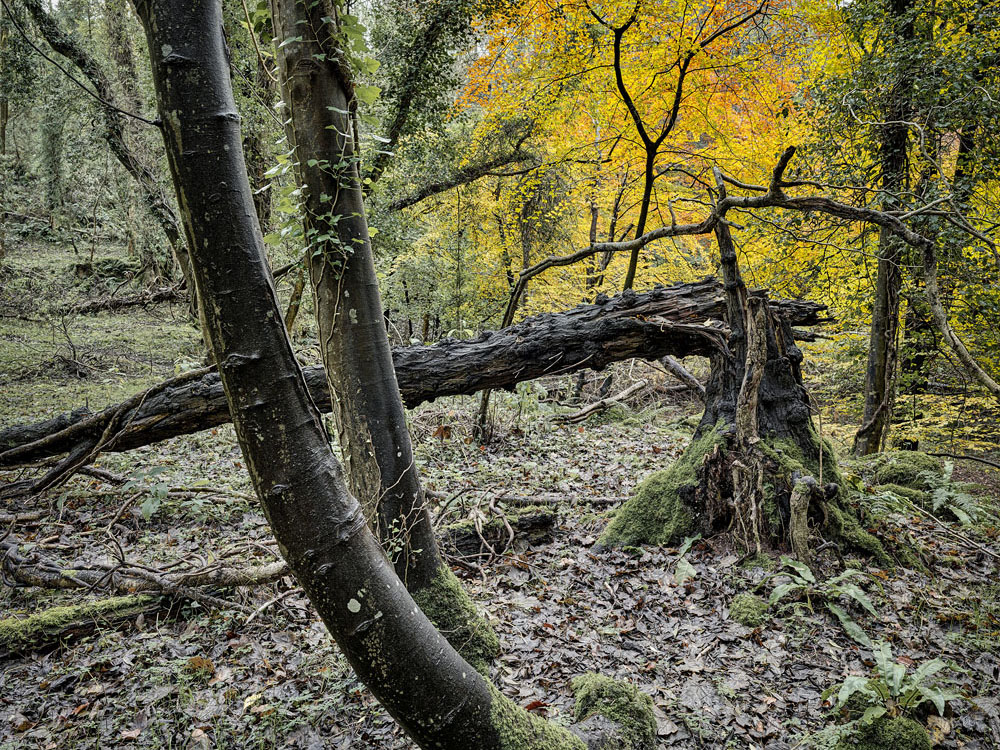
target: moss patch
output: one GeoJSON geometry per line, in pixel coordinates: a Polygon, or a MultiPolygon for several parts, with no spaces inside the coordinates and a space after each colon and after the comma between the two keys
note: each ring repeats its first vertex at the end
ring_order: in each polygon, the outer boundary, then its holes
{"type": "Polygon", "coordinates": [[[622,750],[644,750],[655,746],[656,726],[652,699],[633,685],[593,673],[589,673],[573,679],[572,686],[576,700],[574,720],[578,723],[597,713],[616,723],[620,730],[618,738],[622,750]]]}
{"type": "Polygon", "coordinates": [[[92,621],[98,623],[103,619],[112,619],[119,620],[140,612],[147,608],[157,598],[152,596],[120,596],[78,605],[54,607],[22,619],[10,618],[0,620],[0,649],[12,651],[28,648],[42,640],[46,635],[59,633],[63,629],[76,623],[83,624],[92,621]]]}
{"type": "Polygon", "coordinates": [[[620,508],[601,538],[601,544],[608,546],[649,543],[663,545],[676,544],[696,530],[696,519],[682,500],[683,493],[692,491],[698,484],[698,472],[706,456],[724,441],[717,430],[713,429],[689,445],[683,455],[668,469],[653,473],[642,482],[633,497],[620,508]]]}
{"type": "Polygon", "coordinates": [[[431,585],[414,593],[413,598],[424,613],[460,654],[480,673],[488,674],[489,667],[499,652],[499,640],[491,625],[479,612],[458,579],[447,565],[441,565],[431,585]]]}
{"type": "Polygon", "coordinates": [[[865,467],[871,476],[874,485],[897,485],[919,490],[926,489],[926,484],[921,474],[925,471],[940,475],[942,471],[941,461],[922,452],[897,450],[885,452],[865,459],[865,467]]]}
{"type": "Polygon", "coordinates": [[[842,740],[837,744],[835,750],[931,750],[931,743],[927,733],[920,724],[908,718],[898,717],[893,719],[885,719],[877,720],[857,731],[853,737],[842,740]]]}
{"type": "Polygon", "coordinates": [[[566,729],[522,709],[505,696],[492,684],[492,683],[486,682],[491,695],[491,723],[497,733],[502,750],[587,750],[584,742],[566,729]]]}
{"type": "Polygon", "coordinates": [[[758,596],[744,593],[734,597],[730,604],[730,618],[745,626],[755,628],[760,626],[767,621],[768,604],[758,596]]]}

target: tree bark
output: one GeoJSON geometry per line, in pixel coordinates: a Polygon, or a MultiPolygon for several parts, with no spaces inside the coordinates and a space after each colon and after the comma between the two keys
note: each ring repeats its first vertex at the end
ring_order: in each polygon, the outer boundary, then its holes
{"type": "Polygon", "coordinates": [[[299,184],[304,186],[302,202],[304,231],[310,246],[308,268],[315,299],[320,347],[333,404],[333,413],[350,489],[364,507],[370,524],[394,563],[396,572],[415,596],[449,573],[442,559],[424,501],[385,327],[358,170],[358,151],[353,120],[356,107],[350,65],[337,48],[340,33],[336,9],[324,2],[307,5],[299,0],[271,0],[280,83],[290,112],[287,129],[294,150],[299,184]]]}
{"type": "MultiPolygon", "coordinates": [[[[712,278],[691,284],[681,284],[640,294],[628,293],[593,305],[583,305],[566,312],[535,316],[502,331],[485,333],[473,341],[446,340],[436,345],[400,348],[393,351],[394,365],[404,402],[411,407],[439,397],[474,393],[485,388],[510,388],[520,381],[587,368],[600,369],[613,362],[638,357],[653,360],[668,354],[680,357],[693,354],[710,355],[723,329],[704,326],[705,321],[722,318],[726,309],[721,285],[712,278]]],[[[114,416],[126,428],[105,450],[126,451],[172,437],[214,427],[230,419],[219,375],[213,372],[193,380],[182,377],[175,384],[155,386],[155,391],[119,416],[121,405],[113,405],[95,416],[83,408],[39,423],[0,430],[0,466],[10,466],[51,457],[71,450],[79,441],[98,439],[114,416]]],[[[802,301],[771,301],[775,316],[797,326],[820,323],[823,306],[802,301]]],[[[309,367],[303,372],[313,400],[320,409],[330,409],[330,396],[323,367],[309,367]]]]}
{"type": "Polygon", "coordinates": [[[213,349],[248,470],[283,555],[358,676],[418,744],[427,748],[500,750],[511,733],[525,738],[525,746],[540,748],[560,742],[567,747],[585,747],[583,742],[516,707],[476,673],[431,625],[400,582],[368,528],[359,502],[349,493],[284,329],[248,184],[223,34],[220,3],[209,0],[136,0],[146,32],[171,171],[185,218],[193,266],[213,349]]]}
{"type": "MultiPolygon", "coordinates": [[[[812,421],[808,395],[802,383],[800,364],[803,356],[794,344],[790,324],[774,315],[763,291],[746,292],[729,226],[723,219],[714,227],[719,245],[729,327],[728,343],[711,354],[712,372],[706,387],[705,410],[694,439],[683,456],[669,468],[649,477],[620,509],[602,537],[601,544],[678,544],[686,535],[729,533],[738,545],[751,552],[769,548],[804,550],[810,532],[843,540],[877,554],[883,552],[876,541],[865,533],[838,500],[837,468],[831,452],[823,444],[812,421]]],[[[726,194],[718,177],[720,199],[726,194]]]]}
{"type": "MultiPolygon", "coordinates": [[[[855,436],[854,451],[857,455],[867,455],[881,451],[887,437],[895,400],[898,351],[900,295],[902,284],[901,265],[903,242],[884,227],[879,231],[878,267],[866,369],[864,417],[862,425],[855,436]]],[[[903,207],[902,194],[908,184],[908,161],[909,127],[906,123],[911,110],[910,77],[906,69],[897,69],[884,116],[879,151],[881,166],[882,211],[893,212],[903,207]]],[[[913,0],[892,0],[890,5],[894,44],[906,44],[913,41],[914,25],[909,13],[913,0]]]]}

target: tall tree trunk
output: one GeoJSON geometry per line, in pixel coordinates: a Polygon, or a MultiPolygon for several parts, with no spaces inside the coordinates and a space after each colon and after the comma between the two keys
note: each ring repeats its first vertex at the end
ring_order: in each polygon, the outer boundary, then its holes
{"type": "Polygon", "coordinates": [[[430,624],[397,577],[367,526],[363,509],[347,489],[285,332],[249,190],[222,29],[221,8],[217,0],[136,0],[148,39],[169,161],[190,242],[193,265],[214,352],[250,477],[285,558],[358,676],[421,747],[448,750],[509,750],[513,746],[542,750],[582,750],[588,746],[581,739],[520,709],[472,669],[430,624]]]}
{"type": "MultiPolygon", "coordinates": [[[[9,101],[7,96],[0,92],[0,156],[6,155],[7,151],[7,128],[9,120],[9,101]]],[[[8,38],[9,32],[5,16],[6,10],[4,6],[0,5],[0,78],[5,75],[2,62],[8,42],[8,38]]],[[[0,247],[0,253],[2,253],[2,247],[0,247]]]]}
{"type": "MultiPolygon", "coordinates": [[[[854,452],[859,456],[881,451],[886,440],[895,400],[898,351],[900,295],[902,283],[901,263],[904,243],[887,229],[881,228],[879,234],[878,267],[865,380],[865,402],[863,422],[855,437],[854,452]]],[[[879,153],[881,168],[882,211],[898,211],[905,204],[902,195],[908,183],[908,163],[909,127],[906,123],[911,109],[911,78],[906,68],[900,67],[891,73],[894,77],[884,116],[886,124],[881,126],[879,153]]],[[[907,45],[914,40],[914,25],[910,14],[914,0],[891,0],[890,7],[894,44],[907,45]]]]}
{"type": "Polygon", "coordinates": [[[272,15],[283,96],[289,108],[289,139],[295,150],[299,183],[305,186],[303,199],[305,235],[310,244],[309,271],[316,302],[320,347],[329,382],[339,440],[351,489],[364,505],[371,524],[409,590],[448,637],[479,668],[494,656],[499,644],[487,623],[481,620],[439,552],[417,472],[386,331],[358,173],[358,152],[352,118],[356,104],[349,67],[336,48],[341,31],[330,19],[338,18],[336,9],[324,1],[307,6],[300,0],[272,0],[272,15]]]}

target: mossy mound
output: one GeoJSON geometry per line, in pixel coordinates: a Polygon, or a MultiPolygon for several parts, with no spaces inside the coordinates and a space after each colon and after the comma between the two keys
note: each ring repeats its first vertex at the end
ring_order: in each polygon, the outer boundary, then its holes
{"type": "Polygon", "coordinates": [[[698,472],[708,454],[725,442],[717,430],[711,430],[690,445],[681,457],[668,469],[653,473],[640,484],[634,496],[620,508],[599,541],[604,546],[633,545],[647,543],[661,545],[677,544],[696,531],[696,519],[684,499],[692,496],[699,483],[698,472]]]}
{"type": "Polygon", "coordinates": [[[602,716],[617,724],[616,738],[619,743],[615,746],[623,750],[650,750],[655,747],[656,725],[652,699],[633,685],[592,673],[573,678],[572,684],[575,700],[574,721],[579,723],[594,715],[602,716]]]}
{"type": "Polygon", "coordinates": [[[921,507],[930,508],[930,495],[925,491],[902,485],[896,484],[875,485],[874,491],[878,493],[887,492],[910,501],[921,507]]]}
{"type": "Polygon", "coordinates": [[[503,695],[488,679],[486,684],[491,696],[491,711],[490,720],[497,733],[502,750],[587,750],[586,743],[568,730],[525,710],[503,695]]]}
{"type": "Polygon", "coordinates": [[[730,618],[747,627],[757,628],[768,620],[768,603],[756,595],[744,593],[734,597],[730,604],[730,618]]]}
{"type": "Polygon", "coordinates": [[[427,617],[469,664],[482,674],[488,675],[490,665],[499,653],[499,640],[492,626],[479,612],[458,579],[447,565],[441,565],[431,585],[413,593],[414,600],[427,617]]]}
{"type": "Polygon", "coordinates": [[[939,476],[942,472],[942,465],[939,459],[917,451],[894,450],[875,455],[864,460],[864,467],[870,475],[872,484],[877,485],[895,485],[923,491],[927,485],[921,473],[929,472],[939,476]]]}
{"type": "Polygon", "coordinates": [[[891,719],[879,719],[860,729],[851,737],[840,741],[834,750],[932,750],[929,736],[923,727],[912,719],[898,717],[891,719]]]}

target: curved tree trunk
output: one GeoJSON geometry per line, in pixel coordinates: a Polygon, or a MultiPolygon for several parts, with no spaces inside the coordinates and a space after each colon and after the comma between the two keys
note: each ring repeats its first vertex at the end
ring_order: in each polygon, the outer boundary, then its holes
{"type": "Polygon", "coordinates": [[[366,524],[363,509],[347,489],[285,332],[249,189],[228,68],[220,5],[212,0],[136,0],[147,35],[171,172],[184,211],[195,275],[214,352],[251,479],[285,558],[357,674],[417,743],[426,748],[501,750],[516,736],[526,748],[582,748],[586,745],[568,732],[521,711],[474,671],[430,624],[396,576],[366,524]]]}

